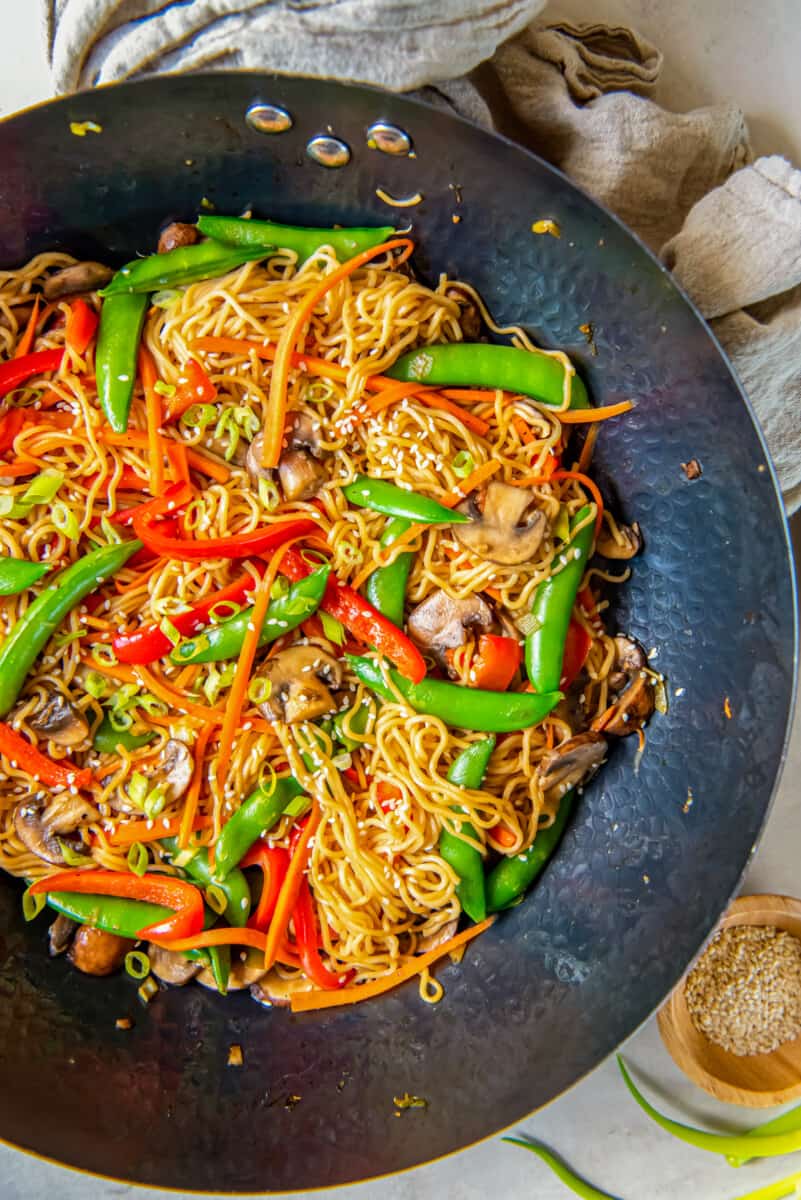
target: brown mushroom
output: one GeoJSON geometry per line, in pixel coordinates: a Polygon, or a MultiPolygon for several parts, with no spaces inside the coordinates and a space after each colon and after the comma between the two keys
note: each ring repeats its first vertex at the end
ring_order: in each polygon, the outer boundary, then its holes
{"type": "Polygon", "coordinates": [[[63,914],[59,913],[48,929],[48,949],[51,957],[55,957],[64,953],[70,945],[75,931],[78,927],[77,923],[63,914]]]}
{"type": "Polygon", "coordinates": [[[445,943],[455,934],[458,923],[458,917],[446,922],[433,932],[422,936],[418,939],[416,949],[417,953],[426,953],[437,948],[445,943]]]}
{"type": "Polygon", "coordinates": [[[589,731],[574,736],[546,754],[540,762],[539,779],[546,802],[553,803],[564,795],[568,790],[588,781],[597,770],[606,755],[607,747],[606,739],[598,732],[589,731]]]}
{"type": "Polygon", "coordinates": [[[95,976],[106,976],[121,968],[127,952],[135,945],[135,941],[89,926],[81,926],[74,936],[68,955],[70,962],[83,973],[95,976]]]}
{"type": "Polygon", "coordinates": [[[292,646],[264,662],[255,678],[269,682],[269,695],[259,706],[262,713],[268,720],[291,723],[312,720],[335,710],[338,706],[329,689],[340,687],[343,677],[342,668],[336,659],[314,644],[292,646]]]}
{"type": "Polygon", "coordinates": [[[279,461],[278,474],[284,498],[288,501],[305,500],[314,497],[328,477],[328,473],[324,465],[316,460],[308,450],[286,450],[279,461]]]}
{"type": "Polygon", "coordinates": [[[293,995],[311,990],[313,985],[304,974],[300,972],[288,977],[281,976],[274,967],[258,982],[250,986],[250,993],[254,1000],[266,1007],[289,1007],[293,995]]]}
{"type": "Polygon", "coordinates": [[[98,262],[88,261],[73,264],[54,273],[44,282],[43,291],[45,299],[51,301],[70,295],[95,291],[109,283],[114,273],[112,269],[98,262]]]}
{"type": "Polygon", "coordinates": [[[147,952],[152,973],[162,982],[175,986],[183,986],[196,977],[201,970],[202,962],[189,960],[181,953],[169,950],[149,942],[147,952]]]}
{"type": "Polygon", "coordinates": [[[176,739],[169,739],[163,749],[159,766],[159,770],[163,773],[162,783],[166,785],[168,799],[173,801],[181,798],[189,788],[192,778],[194,766],[193,757],[186,744],[176,739]]]}
{"type": "MultiPolygon", "coordinates": [[[[246,989],[262,980],[266,974],[263,963],[264,957],[261,952],[247,953],[244,959],[233,955],[227,985],[227,991],[237,991],[246,989]]],[[[197,982],[203,986],[213,990],[218,990],[213,973],[209,967],[203,967],[197,976],[197,982]]]]}
{"type": "Polygon", "coordinates": [[[510,485],[502,482],[492,481],[477,495],[470,496],[457,509],[471,518],[470,523],[453,525],[452,532],[461,543],[480,557],[505,565],[513,565],[533,560],[550,528],[545,513],[533,506],[537,498],[531,490],[510,485]]]}
{"type": "Polygon", "coordinates": [[[54,796],[47,805],[34,799],[25,799],[18,804],[14,812],[15,831],[28,850],[44,861],[53,864],[62,864],[64,859],[60,840],[80,850],[83,842],[72,836],[79,826],[97,818],[96,812],[82,797],[66,792],[54,796]]]}
{"type": "MultiPolygon", "coordinates": [[[[315,496],[329,475],[320,460],[322,453],[318,424],[309,414],[296,411],[289,414],[286,428],[287,446],[282,452],[278,467],[278,475],[284,497],[288,501],[307,499],[315,496]]],[[[273,479],[274,472],[261,464],[263,436],[260,432],[250,444],[246,459],[247,470],[254,484],[261,478],[273,479]]]]}
{"type": "Polygon", "coordinates": [[[28,725],[39,735],[65,747],[73,747],[88,738],[89,726],[83,713],[61,692],[46,683],[44,701],[27,720],[28,725]]]}
{"type": "Polygon", "coordinates": [[[618,693],[624,689],[631,680],[636,675],[647,666],[647,660],[645,652],[640,644],[636,640],[624,635],[617,635],[614,639],[615,657],[612,669],[608,677],[609,687],[613,693],[618,693]]]}
{"type": "Polygon", "coordinates": [[[604,733],[622,737],[634,733],[644,725],[655,711],[655,692],[653,680],[644,672],[639,672],[621,693],[615,702],[613,715],[604,725],[604,733]]]}
{"type": "Polygon", "coordinates": [[[617,524],[617,531],[621,541],[616,540],[606,525],[596,543],[596,552],[609,559],[626,560],[632,558],[642,549],[643,541],[639,525],[635,522],[632,526],[617,524]]]}
{"type": "Polygon", "coordinates": [[[164,254],[181,247],[195,244],[200,238],[200,234],[196,226],[181,222],[171,222],[160,232],[157,248],[158,254],[164,254]]]}
{"type": "Polygon", "coordinates": [[[445,652],[463,645],[467,639],[469,627],[477,627],[485,631],[490,628],[493,618],[491,607],[479,596],[475,594],[465,598],[453,598],[439,588],[413,609],[408,618],[409,633],[421,648],[431,652],[439,661],[444,661],[445,652]]]}

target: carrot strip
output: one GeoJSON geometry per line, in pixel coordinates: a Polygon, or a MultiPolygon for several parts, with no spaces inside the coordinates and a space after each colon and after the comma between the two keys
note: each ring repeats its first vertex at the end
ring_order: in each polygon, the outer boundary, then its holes
{"type": "Polygon", "coordinates": [[[588,476],[579,471],[559,470],[554,471],[548,476],[541,475],[537,476],[529,476],[522,479],[511,481],[514,486],[527,487],[540,486],[547,483],[552,483],[561,479],[575,479],[590,491],[597,508],[596,521],[596,537],[600,529],[603,517],[604,505],[601,494],[595,482],[588,476]]]}
{"type": "MultiPolygon", "coordinates": [[[[224,710],[216,707],[199,705],[191,701],[164,681],[160,679],[144,665],[138,665],[134,668],[125,668],[131,675],[134,680],[140,682],[149,691],[169,705],[173,706],[193,717],[206,723],[221,724],[224,718],[224,710]]],[[[119,667],[114,667],[115,672],[123,669],[119,667]]]]}
{"type": "Polygon", "coordinates": [[[505,848],[508,848],[514,845],[517,839],[513,832],[501,822],[492,828],[487,830],[488,836],[494,839],[497,844],[505,848]]]}
{"type": "Polygon", "coordinates": [[[526,422],[519,416],[515,416],[512,423],[525,446],[535,440],[534,434],[526,422]]]}
{"type": "Polygon", "coordinates": [[[162,567],[165,560],[161,558],[157,558],[145,571],[137,573],[131,582],[125,583],[115,580],[115,589],[120,594],[124,594],[141,586],[154,572],[162,567]]]}
{"type": "Polygon", "coordinates": [[[401,238],[388,241],[358,254],[327,275],[300,302],[284,327],[278,341],[270,384],[269,401],[263,424],[262,464],[270,469],[278,466],[284,433],[287,401],[287,389],[291,357],[301,333],[319,301],[333,288],[360,267],[393,249],[403,247],[403,252],[396,264],[408,258],[415,246],[409,239],[401,238]]]}
{"type": "Polygon", "coordinates": [[[481,436],[485,435],[489,429],[489,423],[481,418],[469,412],[447,399],[433,387],[422,385],[416,385],[406,382],[390,387],[383,387],[367,403],[367,408],[374,415],[408,396],[412,396],[426,406],[447,412],[457,418],[461,423],[481,436]]]}
{"type": "Polygon", "coordinates": [[[38,295],[34,301],[33,308],[26,326],[13,355],[14,358],[20,358],[29,353],[34,340],[39,317],[40,301],[38,295]]]}
{"type": "Polygon", "coordinates": [[[38,463],[34,460],[30,461],[19,461],[11,463],[0,463],[0,475],[13,478],[35,474],[41,469],[38,463]]]}
{"type": "Polygon", "coordinates": [[[417,956],[393,973],[374,980],[335,991],[319,990],[297,994],[291,998],[292,1012],[303,1012],[352,1004],[381,995],[418,974],[433,963],[477,937],[494,923],[494,915],[469,928],[426,954],[417,956]]]}
{"type": "MultiPolygon", "coordinates": [[[[440,501],[448,508],[454,507],[473,491],[503,467],[499,460],[490,460],[477,468],[450,493],[440,501]]],[[[397,541],[392,544],[397,545],[397,541]]]]}
{"type": "MultiPolygon", "coordinates": [[[[177,445],[185,452],[189,466],[221,483],[226,483],[232,473],[228,467],[175,439],[167,438],[161,436],[162,448],[177,445]]],[[[108,445],[118,445],[133,448],[149,448],[148,434],[131,429],[122,435],[105,428],[98,431],[98,440],[108,445]]]]}
{"type": "Polygon", "coordinates": [[[285,936],[288,924],[294,910],[307,862],[310,842],[321,822],[322,812],[315,798],[311,811],[300,835],[279,893],[271,923],[266,936],[264,965],[266,970],[270,969],[276,960],[279,948],[285,936]]]}
{"type": "Polygon", "coordinates": [[[166,443],[167,456],[171,466],[175,482],[189,483],[189,469],[187,449],[183,443],[171,440],[166,443]]]}
{"type": "Polygon", "coordinates": [[[139,351],[138,368],[145,394],[150,483],[150,491],[153,496],[162,496],[164,491],[164,470],[162,452],[162,443],[159,432],[162,424],[162,410],[161,397],[155,389],[155,385],[158,379],[158,374],[153,356],[145,345],[141,345],[139,351]]]}
{"type": "Polygon", "coordinates": [[[597,438],[601,427],[599,422],[590,426],[587,431],[577,467],[578,472],[586,474],[591,463],[597,438]]]}
{"type": "MultiPolygon", "coordinates": [[[[119,826],[112,831],[105,833],[106,841],[113,846],[127,846],[139,842],[144,843],[178,835],[183,817],[175,817],[170,819],[159,818],[130,822],[119,826]]],[[[193,819],[192,832],[213,827],[213,818],[201,815],[193,819]]]]}
{"type": "Polygon", "coordinates": [[[246,927],[221,927],[203,931],[197,935],[176,939],[152,938],[155,943],[167,949],[181,952],[197,948],[224,945],[246,945],[259,950],[263,950],[267,936],[260,931],[246,927]]]}
{"type": "Polygon", "coordinates": [[[211,725],[204,725],[199,732],[194,753],[195,757],[193,773],[182,816],[180,822],[178,842],[180,850],[186,848],[190,834],[193,830],[203,779],[203,766],[206,749],[212,729],[211,725]]]}
{"type": "Polygon", "coordinates": [[[189,466],[219,483],[226,483],[231,475],[230,468],[186,445],[184,449],[189,466]]]}
{"type": "Polygon", "coordinates": [[[612,405],[593,408],[579,409],[571,409],[554,414],[562,424],[576,424],[600,422],[624,414],[635,407],[634,401],[626,400],[612,405]]]}

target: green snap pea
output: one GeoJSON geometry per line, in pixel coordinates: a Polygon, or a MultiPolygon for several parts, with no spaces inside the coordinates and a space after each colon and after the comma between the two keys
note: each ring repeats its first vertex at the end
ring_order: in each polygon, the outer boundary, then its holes
{"type": "MultiPolygon", "coordinates": [[[[327,564],[291,585],[285,595],[270,601],[263,623],[258,645],[263,647],[299,625],[316,611],[323,597],[331,569],[327,564]]],[[[171,661],[177,664],[214,662],[239,657],[253,612],[251,607],[222,622],[208,627],[203,633],[179,643],[170,654],[171,661]]]]}
{"type": "Polygon", "coordinates": [[[226,872],[225,879],[219,879],[210,866],[208,850],[204,848],[180,852],[176,838],[166,838],[161,841],[169,855],[192,882],[203,888],[214,886],[220,889],[226,899],[226,906],[222,915],[233,925],[240,927],[245,925],[250,914],[251,900],[250,890],[244,873],[235,867],[226,872]]]}
{"type": "MultiPolygon", "coordinates": [[[[440,854],[461,879],[456,889],[463,911],[475,922],[483,921],[487,915],[483,859],[481,851],[444,827],[440,835],[439,848],[440,854]]],[[[478,790],[482,785],[489,761],[496,744],[496,738],[491,736],[466,747],[453,762],[447,776],[449,781],[462,787],[478,790]]],[[[476,844],[481,842],[473,826],[463,821],[462,830],[475,838],[476,844]]],[[[464,808],[456,807],[454,812],[464,812],[464,808]]]]}
{"type": "Polygon", "coordinates": [[[391,516],[406,518],[411,521],[428,524],[455,524],[468,522],[470,518],[464,514],[452,511],[432,498],[408,491],[382,479],[372,479],[363,475],[357,475],[353,482],[343,488],[343,494],[349,503],[391,516]]]}
{"type": "Polygon", "coordinates": [[[616,1200],[609,1193],[603,1192],[579,1177],[548,1149],[538,1143],[525,1139],[506,1136],[501,1141],[521,1147],[537,1155],[553,1172],[561,1182],[583,1200],[616,1200]]]}
{"type": "MultiPolygon", "coordinates": [[[[554,561],[555,574],[539,584],[535,592],[531,613],[535,626],[525,639],[525,657],[527,673],[531,683],[539,693],[559,688],[568,628],[578,589],[585,571],[594,541],[594,523],[588,520],[564,548],[554,561]]],[[[591,509],[585,505],[571,522],[571,531],[590,516],[591,509]]]]}
{"type": "Polygon", "coordinates": [[[50,907],[82,925],[88,925],[127,938],[138,939],[138,931],[174,915],[174,910],[163,906],[137,900],[87,894],[54,892],[47,894],[46,901],[50,907]]]}
{"type": "Polygon", "coordinates": [[[105,298],[126,294],[139,294],[174,288],[226,274],[243,263],[266,257],[275,246],[253,245],[232,246],[210,239],[192,245],[182,246],[170,251],[131,261],[116,272],[111,281],[99,294],[105,298]]]}
{"type": "MultiPolygon", "coordinates": [[[[498,692],[466,687],[440,680],[426,678],[415,685],[394,670],[390,670],[388,677],[414,711],[430,714],[455,727],[484,732],[509,732],[527,728],[540,722],[562,698],[562,693],[556,691],[538,694],[528,693],[498,692]]],[[[386,684],[378,663],[373,658],[345,655],[347,660],[358,678],[380,696],[393,702],[397,698],[386,684]]]]}
{"type": "Polygon", "coordinates": [[[325,246],[330,246],[341,262],[365,250],[381,244],[395,233],[393,227],[328,229],[284,226],[270,221],[239,218],[221,215],[204,215],[198,219],[197,226],[203,234],[229,245],[287,249],[296,252],[299,265],[325,246]]]}
{"type": "MultiPolygon", "coordinates": [[[[385,374],[395,379],[441,386],[494,388],[528,396],[548,405],[561,406],[564,399],[565,368],[560,360],[542,352],[492,344],[473,344],[460,342],[419,348],[402,355],[385,374]]],[[[578,375],[572,375],[570,409],[588,408],[589,403],[585,387],[578,375]]]]}
{"type": "Polygon", "coordinates": [[[364,734],[368,726],[370,714],[369,707],[363,703],[355,711],[349,710],[337,713],[330,721],[329,735],[347,751],[352,752],[363,744],[348,734],[347,729],[359,734],[364,734]]]}
{"type": "Polygon", "coordinates": [[[562,797],[556,817],[552,825],[539,831],[532,845],[520,854],[501,858],[486,878],[487,912],[493,913],[509,907],[523,895],[543,869],[559,841],[569,818],[574,802],[574,793],[571,789],[562,797]]]}
{"type": "Polygon", "coordinates": [[[129,752],[146,745],[156,737],[156,732],[152,730],[141,734],[135,734],[127,730],[118,730],[114,728],[109,713],[105,714],[93,737],[93,748],[101,753],[117,753],[118,746],[129,752]]]}
{"type": "Polygon", "coordinates": [[[226,879],[230,872],[234,870],[256,840],[274,826],[294,799],[304,796],[303,789],[291,775],[275,780],[272,790],[262,787],[257,788],[245,799],[240,807],[224,825],[215,847],[214,883],[226,879]]]}
{"type": "MultiPolygon", "coordinates": [[[[406,588],[409,574],[414,558],[413,552],[405,552],[400,554],[387,566],[377,568],[367,579],[365,587],[365,595],[369,602],[398,627],[403,626],[406,588]]],[[[380,545],[385,548],[391,546],[395,540],[410,529],[411,522],[403,517],[398,517],[388,521],[380,540],[380,545]]]]}
{"type": "Polygon", "coordinates": [[[139,540],[113,543],[92,551],[55,576],[50,584],[43,589],[18,620],[0,647],[0,718],[6,715],[14,705],[32,665],[60,623],[74,607],[116,573],[142,545],[139,540]]]}
{"type": "Polygon", "coordinates": [[[784,1113],[747,1131],[746,1137],[755,1139],[757,1143],[749,1157],[740,1157],[733,1155],[727,1155],[727,1162],[734,1167],[741,1167],[758,1157],[758,1139],[762,1136],[801,1130],[801,1104],[784,1113]]]}
{"type": "Polygon", "coordinates": [[[7,596],[16,595],[30,587],[45,575],[50,568],[47,564],[33,562],[4,555],[0,560],[0,596],[7,596]]]}
{"type": "Polygon", "coordinates": [[[127,428],[137,369],[137,358],[142,329],[148,304],[148,296],[123,294],[111,295],[104,300],[101,310],[95,357],[95,367],[98,397],[106,419],[116,433],[124,433],[127,428]]]}

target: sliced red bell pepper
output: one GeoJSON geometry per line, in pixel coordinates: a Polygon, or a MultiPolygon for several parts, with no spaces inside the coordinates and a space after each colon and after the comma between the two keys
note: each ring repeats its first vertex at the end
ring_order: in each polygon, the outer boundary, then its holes
{"type": "Polygon", "coordinates": [[[469,680],[471,686],[487,690],[504,691],[508,688],[520,665],[522,655],[521,646],[513,637],[483,634],[479,638],[476,653],[472,661],[469,680]]]}
{"type": "MultiPolygon", "coordinates": [[[[134,491],[138,492],[149,491],[149,480],[141,476],[131,467],[124,464],[116,483],[116,491],[134,491]]],[[[96,473],[81,477],[80,482],[85,486],[90,487],[101,477],[96,473]]],[[[99,489],[107,494],[111,483],[112,475],[102,477],[102,482],[106,487],[99,489]]]]}
{"type": "MultiPolygon", "coordinates": [[[[420,652],[407,636],[355,590],[330,575],[320,607],[338,620],[360,641],[373,646],[394,664],[402,675],[418,684],[426,674],[425,662],[420,652]]],[[[279,570],[294,582],[310,574],[318,565],[306,561],[301,553],[293,548],[283,555],[279,570]]]]}
{"type": "MultiPolygon", "coordinates": [[[[241,604],[254,588],[253,572],[245,572],[230,584],[200,601],[184,612],[171,614],[170,621],[183,636],[191,636],[200,631],[209,623],[211,610],[224,603],[241,604]]],[[[134,632],[120,634],[112,639],[112,646],[119,662],[131,664],[145,664],[156,660],[170,653],[174,646],[155,622],[144,626],[134,632]]],[[[253,565],[258,575],[262,576],[266,568],[265,564],[255,561],[253,565]]]]}
{"type": "Polygon", "coordinates": [[[296,944],[303,971],[319,988],[331,990],[343,987],[353,975],[352,971],[339,976],[328,970],[320,959],[318,951],[318,937],[311,891],[305,874],[301,880],[292,917],[296,944]]]}
{"type": "Polygon", "coordinates": [[[49,350],[37,351],[18,358],[9,360],[0,364],[0,397],[4,396],[18,388],[31,378],[50,371],[56,371],[60,368],[64,353],[61,348],[49,350]]]}
{"type": "Polygon", "coordinates": [[[174,395],[168,399],[165,412],[165,420],[170,421],[178,419],[194,404],[213,403],[217,395],[217,389],[202,366],[194,358],[190,358],[184,367],[174,395]]]}
{"type": "Polygon", "coordinates": [[[57,891],[96,895],[107,895],[150,902],[174,909],[174,916],[137,930],[139,938],[191,938],[202,931],[204,921],[204,906],[202,893],[188,881],[167,875],[150,873],[139,876],[131,872],[119,872],[102,869],[76,869],[58,872],[37,881],[30,889],[31,894],[46,894],[57,891]]]}
{"type": "Polygon", "coordinates": [[[562,675],[560,681],[560,689],[564,690],[572,684],[578,676],[586,661],[593,641],[582,624],[571,617],[566,636],[562,667],[562,675]]]}
{"type": "Polygon", "coordinates": [[[238,865],[243,868],[257,865],[263,872],[263,883],[261,895],[257,906],[247,923],[249,927],[266,932],[272,918],[276,903],[289,866],[290,856],[288,850],[282,847],[271,847],[261,839],[254,843],[238,865]]]}
{"type": "Polygon", "coordinates": [[[13,444],[25,421],[25,410],[20,408],[12,408],[4,413],[0,419],[0,453],[6,453],[13,448],[13,444]]]}
{"type": "Polygon", "coordinates": [[[65,336],[66,347],[83,357],[98,327],[99,317],[96,311],[83,300],[79,298],[70,304],[70,312],[67,322],[65,336]]]}
{"type": "Polygon", "coordinates": [[[0,752],[10,761],[47,786],[56,787],[85,789],[90,787],[93,777],[90,769],[78,769],[67,761],[56,761],[47,756],[6,723],[0,721],[0,752]]]}

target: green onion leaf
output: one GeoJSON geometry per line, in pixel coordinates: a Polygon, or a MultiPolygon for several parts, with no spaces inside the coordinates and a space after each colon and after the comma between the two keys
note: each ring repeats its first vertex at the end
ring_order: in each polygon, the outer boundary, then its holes
{"type": "Polygon", "coordinates": [[[60,471],[48,470],[43,472],[34,479],[22,495],[6,494],[0,495],[0,517],[6,517],[12,519],[24,519],[33,508],[41,504],[49,503],[55,496],[64,480],[64,474],[60,471]]]}
{"type": "Polygon", "coordinates": [[[76,630],[68,631],[54,636],[53,644],[56,649],[62,649],[73,642],[83,637],[86,632],[85,628],[76,630]]]}
{"type": "Polygon", "coordinates": [[[90,656],[100,665],[113,666],[119,664],[116,655],[111,645],[107,643],[95,643],[90,648],[90,656]]]}
{"type": "Polygon", "coordinates": [[[145,814],[149,819],[153,819],[163,811],[167,800],[166,792],[163,785],[156,785],[148,794],[144,800],[143,807],[145,814]]]}
{"type": "Polygon", "coordinates": [[[175,395],[177,389],[176,389],[175,385],[167,383],[159,378],[154,385],[154,391],[160,395],[169,398],[175,395]]]}
{"type": "Polygon", "coordinates": [[[276,788],[277,784],[277,775],[272,765],[268,760],[264,760],[259,771],[258,786],[261,790],[266,798],[272,795],[276,788]],[[264,773],[268,773],[266,779],[264,773]]]}
{"type": "Polygon", "coordinates": [[[566,1187],[584,1200],[616,1200],[610,1194],[599,1190],[578,1176],[564,1163],[546,1148],[530,1140],[505,1136],[502,1141],[524,1148],[535,1154],[547,1165],[566,1187]]]}
{"type": "Polygon", "coordinates": [[[242,606],[235,602],[228,600],[216,602],[209,612],[210,623],[216,624],[229,619],[236,615],[242,610],[242,606]]]}
{"type": "Polygon", "coordinates": [[[260,477],[258,481],[258,493],[259,499],[263,507],[269,511],[274,511],[278,506],[280,502],[280,494],[276,485],[272,480],[260,477]]]}
{"type": "Polygon", "coordinates": [[[561,504],[556,520],[553,524],[552,528],[554,536],[558,538],[563,542],[568,542],[571,536],[569,511],[566,505],[561,504]]]}
{"type": "Polygon", "coordinates": [[[51,506],[51,518],[55,527],[71,541],[77,540],[80,534],[80,528],[75,514],[62,501],[57,501],[51,506]]]}
{"type": "Polygon", "coordinates": [[[466,451],[461,451],[456,454],[451,463],[451,467],[455,475],[459,478],[465,478],[473,472],[474,468],[474,460],[471,454],[466,451]]]}
{"type": "Polygon", "coordinates": [[[227,898],[225,893],[222,888],[215,884],[211,884],[205,890],[204,896],[209,906],[216,915],[220,916],[224,913],[227,906],[227,898]]]}
{"type": "Polygon", "coordinates": [[[179,290],[173,289],[164,289],[153,294],[151,298],[151,303],[157,307],[167,309],[173,305],[180,299],[183,293],[179,290]]]}
{"type": "Polygon", "coordinates": [[[77,868],[86,866],[93,863],[92,855],[83,854],[76,851],[63,839],[57,838],[58,843],[66,866],[77,868]]]}
{"type": "Polygon", "coordinates": [[[127,856],[127,863],[129,868],[135,875],[140,876],[144,875],[149,864],[149,855],[146,846],[139,842],[134,842],[130,847],[127,856]]]}
{"type": "Polygon", "coordinates": [[[159,991],[159,987],[157,981],[152,975],[148,975],[137,990],[137,994],[140,1000],[144,1004],[148,1004],[159,991]]]}
{"type": "Polygon", "coordinates": [[[284,810],[284,815],[292,818],[296,818],[304,814],[311,805],[311,801],[309,797],[305,795],[300,795],[292,798],[284,810]]]}
{"type": "Polygon", "coordinates": [[[131,728],[133,724],[133,717],[128,711],[111,708],[108,713],[109,721],[114,731],[118,733],[124,732],[131,728]]]}
{"type": "Polygon", "coordinates": [[[159,629],[167,638],[173,647],[177,645],[181,640],[182,635],[173,622],[165,615],[159,625],[159,629]]]}
{"type": "Polygon", "coordinates": [[[217,417],[217,411],[215,407],[210,404],[194,404],[187,409],[181,416],[179,424],[199,429],[202,433],[217,417]]]}
{"type": "Polygon", "coordinates": [[[344,627],[341,622],[323,610],[319,610],[318,616],[320,616],[325,636],[331,643],[337,646],[343,646],[345,639],[345,632],[344,627]]]}
{"type": "Polygon", "coordinates": [[[85,691],[95,699],[105,698],[112,686],[111,681],[101,674],[94,671],[89,671],[86,675],[84,682],[85,691]]]}
{"type": "Polygon", "coordinates": [[[272,683],[270,679],[266,677],[255,676],[250,682],[248,689],[248,698],[256,705],[262,704],[268,700],[272,689],[272,683]]]}
{"type": "Polygon", "coordinates": [[[133,978],[139,980],[143,980],[147,978],[150,972],[150,961],[148,956],[144,951],[132,950],[126,956],[124,962],[126,973],[133,978]]]}
{"type": "Polygon", "coordinates": [[[22,895],[22,906],[24,918],[26,922],[30,922],[36,918],[45,906],[47,897],[43,894],[32,894],[29,887],[22,895]]]}

